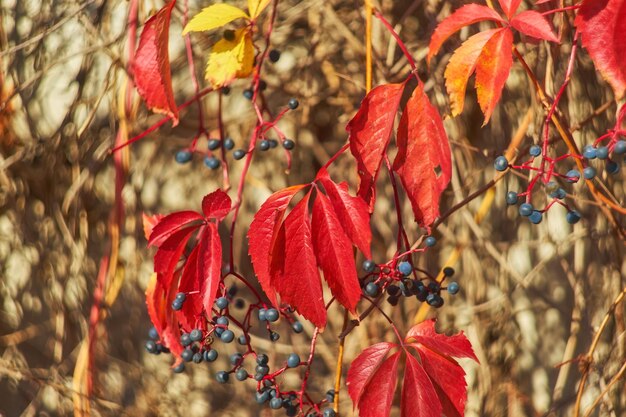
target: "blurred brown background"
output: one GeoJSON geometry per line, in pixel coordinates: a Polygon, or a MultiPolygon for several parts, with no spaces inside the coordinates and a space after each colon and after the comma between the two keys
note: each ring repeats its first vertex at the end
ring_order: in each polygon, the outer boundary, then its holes
{"type": "MultiPolygon", "coordinates": [[[[100,259],[108,249],[107,221],[114,204],[114,168],[109,152],[118,128],[118,95],[125,83],[127,0],[2,0],[0,19],[0,81],[3,106],[0,119],[0,416],[63,416],[72,414],[73,374],[80,344],[86,335],[100,259]]],[[[498,186],[495,201],[482,225],[472,219],[481,197],[453,215],[436,232],[440,244],[419,259],[420,266],[436,273],[455,246],[462,245],[462,257],[455,266],[462,291],[437,312],[441,332],[466,331],[482,364],[462,362],[468,374],[467,416],[571,416],[580,374],[578,356],[586,352],[598,326],[624,285],[623,247],[581,185],[574,186],[569,200],[585,217],[574,228],[565,222],[565,210],[556,205],[539,226],[531,226],[503,203],[506,190],[521,190],[527,179],[510,173],[498,186]]],[[[203,364],[176,376],[170,371],[171,357],[147,355],[143,347],[150,326],[142,296],[153,264],[141,228],[141,212],[166,213],[181,209],[198,209],[203,195],[221,186],[221,175],[206,168],[198,156],[188,166],[174,163],[174,153],[189,144],[198,127],[196,106],[183,111],[179,128],[166,126],[131,147],[128,178],[122,192],[125,208],[118,269],[124,273],[121,290],[97,334],[91,415],[269,416],[274,413],[254,402],[252,384],[231,383],[223,387],[211,382],[216,368],[203,364]]],[[[319,167],[346,141],[345,126],[364,95],[364,23],[362,2],[342,1],[281,1],[272,44],[283,52],[280,61],[265,68],[269,106],[276,112],[293,96],[300,100],[301,109],[288,115],[279,126],[296,141],[294,168],[286,175],[284,154],[276,150],[256,157],[248,178],[234,249],[241,269],[251,275],[244,236],[252,215],[270,193],[286,185],[310,181],[319,167]]],[[[538,140],[544,114],[530,93],[532,88],[519,64],[515,63],[502,99],[489,125],[485,127],[470,84],[464,115],[446,121],[454,158],[453,180],[441,203],[444,211],[493,178],[492,160],[505,149],[527,113],[532,119],[519,152],[538,140]]],[[[442,73],[451,51],[479,28],[464,29],[450,41],[428,69],[423,58],[434,26],[463,2],[434,0],[384,1],[377,3],[417,59],[429,95],[445,116],[449,112],[442,73]]],[[[615,123],[611,90],[599,79],[584,51],[561,108],[573,126],[606,103],[605,110],[574,133],[579,145],[587,144],[615,123]]],[[[583,411],[589,407],[625,363],[626,349],[624,302],[611,316],[597,348],[583,399],[583,411]]],[[[561,84],[571,46],[567,36],[561,46],[521,44],[521,52],[552,94],[561,84]]],[[[382,262],[393,256],[397,229],[389,182],[382,180],[373,224],[375,261],[382,262]]],[[[403,79],[409,66],[383,27],[374,22],[375,84],[403,79]]],[[[331,387],[342,314],[331,309],[331,321],[319,345],[312,384],[321,394],[331,387]]],[[[225,100],[225,127],[238,146],[245,146],[255,116],[241,93],[249,82],[240,79],[225,100]]],[[[194,95],[180,34],[184,0],[179,1],[174,14],[169,49],[178,104],[194,95]]],[[[347,338],[346,364],[370,343],[395,337],[381,317],[370,317],[347,338]]],[[[626,416],[626,394],[623,378],[602,399],[593,416],[626,416]]],[[[193,35],[197,70],[201,78],[208,48],[220,33],[193,35]]],[[[384,305],[403,331],[409,327],[418,305],[412,300],[394,308],[384,305]]],[[[286,334],[273,348],[278,358],[294,349],[302,354],[308,349],[308,338],[291,338],[286,334]]],[[[354,165],[346,156],[332,170],[333,178],[356,184],[354,165]]],[[[135,135],[159,119],[140,106],[129,126],[135,135]]],[[[207,127],[216,129],[216,98],[205,98],[207,127]]],[[[161,0],[140,1],[140,21],[162,6],[161,0]]],[[[624,199],[623,173],[606,181],[620,200],[624,199]]],[[[413,240],[419,236],[406,203],[403,211],[413,240]]],[[[240,164],[230,158],[232,184],[239,180],[240,164]]],[[[342,391],[342,415],[352,415],[351,402],[342,391]]],[[[208,2],[192,0],[189,5],[192,15],[208,2]]]]}

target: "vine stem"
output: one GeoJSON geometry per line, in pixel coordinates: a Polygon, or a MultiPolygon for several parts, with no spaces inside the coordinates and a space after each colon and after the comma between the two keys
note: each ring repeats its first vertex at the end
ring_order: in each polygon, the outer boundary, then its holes
{"type": "Polygon", "coordinates": [[[309,356],[307,362],[306,368],[301,387],[300,394],[300,403],[299,405],[301,413],[303,408],[303,398],[305,394],[312,361],[315,353],[315,349],[317,340],[320,330],[317,326],[315,329],[311,340],[309,356]]]}

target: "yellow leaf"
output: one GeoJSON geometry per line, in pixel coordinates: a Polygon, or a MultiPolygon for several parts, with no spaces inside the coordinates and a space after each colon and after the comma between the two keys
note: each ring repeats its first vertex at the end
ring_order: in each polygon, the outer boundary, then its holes
{"type": "Polygon", "coordinates": [[[245,78],[252,72],[254,60],[254,48],[249,30],[246,27],[235,31],[235,38],[231,41],[226,39],[222,39],[215,44],[212,49],[209,58],[206,69],[205,77],[215,89],[229,83],[235,78],[245,78]]]}
{"type": "Polygon", "coordinates": [[[182,34],[184,35],[192,31],[208,31],[222,26],[236,19],[241,18],[250,19],[250,17],[242,10],[230,5],[222,3],[215,4],[203,9],[202,11],[193,17],[185,27],[182,34]]]}
{"type": "Polygon", "coordinates": [[[248,0],[248,7],[249,13],[252,19],[258,17],[261,13],[267,6],[270,2],[272,0],[248,0]]]}

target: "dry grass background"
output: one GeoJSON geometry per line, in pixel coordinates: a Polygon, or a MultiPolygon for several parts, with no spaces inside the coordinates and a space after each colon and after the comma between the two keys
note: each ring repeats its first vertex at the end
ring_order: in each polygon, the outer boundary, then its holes
{"type": "MultiPolygon", "coordinates": [[[[72,376],[80,342],[85,337],[100,258],[108,246],[106,221],[114,203],[112,159],[107,154],[116,134],[117,95],[124,81],[126,0],[3,0],[0,10],[0,79],[3,100],[14,97],[0,115],[0,416],[63,416],[72,414],[72,376]]],[[[472,219],[481,198],[454,214],[438,229],[439,245],[418,262],[435,274],[455,246],[462,245],[462,257],[455,266],[463,291],[436,313],[441,331],[466,331],[482,364],[463,363],[468,371],[469,397],[466,416],[569,416],[581,374],[579,356],[587,351],[601,321],[624,286],[624,247],[581,186],[574,187],[570,201],[584,214],[584,221],[573,227],[565,223],[565,211],[556,206],[539,226],[531,226],[503,203],[506,189],[519,190],[526,179],[510,173],[497,187],[495,202],[480,226],[472,219]]],[[[153,264],[141,230],[141,212],[164,213],[183,208],[198,208],[202,195],[222,185],[220,176],[207,170],[198,159],[186,166],[174,164],[173,153],[187,145],[197,128],[196,108],[190,107],[175,130],[167,127],[132,146],[128,179],[123,191],[126,219],[120,244],[119,267],[125,271],[121,293],[98,330],[92,415],[241,416],[273,415],[252,401],[252,387],[239,384],[217,386],[207,365],[196,366],[179,376],[170,373],[170,357],[149,355],[142,349],[149,325],[142,296],[153,264]]],[[[294,169],[286,176],[283,155],[275,151],[256,158],[250,173],[234,249],[242,269],[249,274],[244,235],[253,213],[271,192],[289,184],[311,181],[317,169],[347,140],[344,128],[364,94],[364,31],[362,3],[354,1],[281,1],[273,42],[284,53],[279,63],[267,68],[269,106],[277,110],[293,95],[301,101],[301,109],[285,118],[280,127],[297,141],[294,169]]],[[[453,180],[441,203],[444,211],[493,178],[492,159],[505,149],[527,112],[533,112],[520,153],[537,139],[544,113],[529,94],[531,87],[517,63],[490,124],[481,129],[482,117],[473,97],[469,97],[463,116],[446,120],[454,157],[453,180]]],[[[429,71],[424,61],[428,40],[437,22],[462,2],[433,0],[384,1],[378,4],[417,58],[430,97],[444,113],[448,111],[442,73],[450,53],[461,41],[451,40],[429,71]]],[[[561,109],[573,125],[586,119],[594,109],[608,102],[607,109],[574,133],[579,145],[587,143],[613,124],[615,110],[610,90],[599,80],[584,52],[561,109]]],[[[585,411],[616,375],[626,359],[624,303],[612,313],[598,345],[582,402],[585,411]]],[[[525,46],[523,54],[552,93],[561,83],[570,47],[566,41],[562,46],[525,46]]],[[[393,256],[396,230],[390,185],[383,180],[373,221],[375,259],[380,262],[393,256]]],[[[408,66],[383,27],[374,23],[375,83],[401,80],[408,66]]],[[[331,387],[341,315],[335,311],[322,338],[311,384],[322,392],[331,387]]],[[[247,81],[238,81],[226,101],[226,131],[241,145],[245,142],[254,119],[251,108],[240,94],[247,81]]],[[[171,56],[178,103],[193,95],[181,41],[179,5],[171,33],[171,56]]],[[[383,318],[370,318],[355,330],[346,341],[346,364],[373,341],[394,338],[383,318]]],[[[626,392],[623,377],[602,399],[593,416],[626,416],[626,392]]],[[[276,358],[294,349],[302,353],[308,348],[307,338],[289,337],[285,331],[279,343],[258,342],[277,351],[276,358]]],[[[418,306],[411,302],[387,309],[402,329],[409,326],[418,306]]],[[[343,157],[331,173],[356,185],[352,160],[343,157]]],[[[197,68],[203,68],[205,49],[215,37],[194,35],[197,68]]],[[[158,119],[141,108],[130,128],[137,133],[158,119]]],[[[620,201],[624,201],[624,175],[606,179],[620,201]]],[[[161,1],[141,1],[141,21],[161,5],[161,1]]],[[[214,97],[206,98],[208,127],[216,128],[214,97]]],[[[351,404],[342,391],[342,415],[351,415],[351,404]]],[[[190,1],[192,13],[207,2],[190,1]]],[[[238,178],[238,163],[231,163],[234,183],[238,178]]],[[[474,32],[475,28],[461,31],[461,40],[474,32]]],[[[412,238],[418,238],[416,227],[409,227],[412,238]]],[[[409,206],[402,208],[410,220],[409,206]]]]}

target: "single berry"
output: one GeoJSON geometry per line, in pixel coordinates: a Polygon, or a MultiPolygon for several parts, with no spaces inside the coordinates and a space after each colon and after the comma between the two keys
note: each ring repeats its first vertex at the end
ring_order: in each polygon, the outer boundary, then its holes
{"type": "Polygon", "coordinates": [[[228,290],[227,294],[231,299],[235,297],[238,291],[238,287],[236,285],[232,285],[228,290]]]}
{"type": "Polygon", "coordinates": [[[241,368],[239,369],[238,369],[235,375],[237,380],[239,381],[243,381],[247,379],[248,377],[248,373],[245,369],[241,368]]]}
{"type": "Polygon", "coordinates": [[[223,316],[221,316],[216,319],[216,323],[220,325],[228,326],[229,325],[229,321],[227,317],[223,316]]]}
{"type": "Polygon", "coordinates": [[[259,83],[259,90],[261,91],[265,91],[267,87],[267,83],[263,80],[260,80],[259,83]]]}
{"type": "Polygon", "coordinates": [[[183,333],[180,338],[181,345],[185,347],[191,345],[193,341],[191,339],[190,334],[186,333],[183,333]]]}
{"type": "Polygon", "coordinates": [[[191,151],[187,150],[181,150],[176,153],[175,158],[176,162],[180,164],[188,163],[192,159],[192,155],[191,151]]]}
{"type": "Polygon", "coordinates": [[[193,350],[189,348],[185,348],[181,354],[181,358],[186,362],[190,362],[193,358],[194,354],[193,350]]]}
{"type": "Polygon", "coordinates": [[[220,164],[220,160],[216,158],[213,156],[208,156],[204,158],[204,165],[213,170],[219,168],[220,164]]]}
{"type": "Polygon", "coordinates": [[[253,99],[254,93],[252,89],[246,89],[243,91],[243,95],[246,99],[251,100],[253,99]]]}
{"type": "Polygon", "coordinates": [[[283,402],[281,398],[272,398],[269,403],[270,408],[273,409],[278,409],[282,408],[283,402]]]}
{"type": "Polygon", "coordinates": [[[287,417],[293,417],[297,415],[298,409],[296,406],[290,404],[285,406],[285,412],[287,417]]]}
{"type": "Polygon", "coordinates": [[[240,160],[244,158],[246,154],[246,151],[242,149],[238,149],[233,152],[233,158],[236,160],[240,160]]]}
{"type": "Polygon", "coordinates": [[[431,306],[437,308],[441,307],[443,304],[443,298],[436,294],[431,293],[427,295],[426,302],[431,306]]]}
{"type": "Polygon", "coordinates": [[[459,284],[456,282],[450,282],[447,287],[447,290],[449,294],[454,295],[458,293],[459,289],[459,284]]]}
{"type": "Polygon", "coordinates": [[[335,417],[336,415],[334,409],[330,408],[326,408],[323,412],[323,417],[335,417]]]}
{"type": "Polygon", "coordinates": [[[530,221],[534,224],[538,224],[541,223],[542,219],[542,214],[541,212],[537,210],[533,210],[533,211],[530,216],[528,216],[530,221]]]}
{"type": "Polygon", "coordinates": [[[223,95],[227,95],[226,96],[230,94],[231,88],[229,86],[225,86],[221,88],[221,91],[223,95]]]}
{"type": "Polygon", "coordinates": [[[239,344],[244,346],[248,344],[249,340],[248,336],[244,335],[240,335],[237,340],[238,344],[239,344]]]}
{"type": "Polygon", "coordinates": [[[269,391],[265,390],[261,392],[256,392],[255,397],[255,399],[258,404],[262,404],[268,401],[270,396],[269,391]]]}
{"type": "Polygon", "coordinates": [[[269,367],[266,365],[257,365],[255,368],[255,372],[264,376],[265,374],[266,376],[269,372],[269,367]]]}
{"type": "Polygon", "coordinates": [[[292,150],[295,146],[295,142],[291,139],[285,139],[282,144],[283,144],[284,149],[288,150],[292,150]]]}
{"type": "Polygon", "coordinates": [[[400,289],[395,285],[389,285],[386,290],[389,295],[392,296],[396,296],[400,291],[400,289]]]}
{"type": "Polygon", "coordinates": [[[176,373],[180,373],[184,372],[185,368],[185,366],[183,362],[182,362],[177,365],[177,366],[173,368],[173,372],[176,373]]]}
{"type": "Polygon", "coordinates": [[[444,267],[443,270],[444,275],[447,277],[452,277],[455,273],[455,272],[454,268],[450,267],[444,267]]]}
{"type": "Polygon", "coordinates": [[[579,171],[573,169],[573,170],[568,171],[566,174],[566,181],[572,183],[577,183],[580,177],[580,172],[577,172],[579,171]]]}
{"type": "Polygon", "coordinates": [[[399,300],[397,296],[390,296],[387,298],[387,302],[393,306],[396,306],[399,300]]]}
{"type": "Polygon", "coordinates": [[[528,203],[524,203],[520,205],[519,210],[519,214],[522,216],[526,217],[530,216],[533,212],[533,208],[532,204],[528,203]]]}
{"type": "Polygon", "coordinates": [[[295,333],[301,333],[303,330],[303,326],[301,322],[297,321],[296,321],[292,324],[292,328],[295,333]]]}
{"type": "Polygon", "coordinates": [[[291,98],[292,99],[289,99],[287,106],[292,110],[298,109],[297,108],[299,105],[299,101],[295,98],[291,98]]]}
{"type": "Polygon", "coordinates": [[[403,261],[399,263],[397,268],[399,272],[406,276],[410,275],[412,273],[413,269],[412,265],[408,262],[407,261],[403,261]]]}
{"type": "Polygon", "coordinates": [[[243,355],[240,353],[234,353],[229,358],[231,365],[236,366],[240,364],[243,360],[243,355]]]}
{"type": "Polygon", "coordinates": [[[269,359],[269,357],[265,354],[261,354],[257,355],[256,363],[260,365],[265,365],[268,363],[269,359]]]}
{"type": "Polygon", "coordinates": [[[268,140],[261,140],[259,143],[259,149],[262,151],[266,151],[270,149],[270,144],[268,140]]]}
{"type": "Polygon", "coordinates": [[[517,204],[518,200],[518,195],[517,193],[513,191],[509,191],[506,195],[506,203],[509,205],[513,205],[517,204]]]}
{"type": "Polygon", "coordinates": [[[234,41],[235,39],[235,32],[232,30],[225,30],[223,34],[224,39],[230,42],[234,41]]]}
{"type": "Polygon", "coordinates": [[[280,336],[280,334],[276,332],[272,331],[270,333],[270,340],[273,342],[275,342],[279,340],[280,336]]]}
{"type": "Polygon", "coordinates": [[[245,301],[241,298],[237,298],[235,301],[235,308],[238,309],[243,309],[245,306],[245,301]]]}
{"type": "Polygon", "coordinates": [[[278,141],[275,139],[270,139],[268,140],[269,142],[270,148],[272,148],[272,149],[277,147],[278,145],[278,141]]]}
{"type": "Polygon", "coordinates": [[[221,310],[222,310],[228,307],[229,301],[226,297],[219,297],[216,301],[215,303],[217,308],[221,310]]]}
{"type": "Polygon", "coordinates": [[[273,49],[269,52],[268,56],[271,62],[276,63],[280,58],[281,54],[279,50],[273,49]]]}
{"type": "Polygon", "coordinates": [[[226,150],[231,150],[234,148],[235,144],[234,140],[232,138],[228,137],[224,139],[224,146],[226,150]]]}
{"type": "Polygon", "coordinates": [[[186,294],[182,292],[180,292],[176,294],[175,299],[177,301],[184,302],[186,298],[186,294]]]}
{"type": "Polygon", "coordinates": [[[216,373],[216,378],[218,382],[223,384],[228,382],[229,378],[229,374],[225,371],[220,371],[216,373]]]}
{"type": "Polygon", "coordinates": [[[220,337],[225,330],[224,328],[220,327],[216,327],[215,330],[215,335],[218,337],[220,337]]]}
{"type": "Polygon", "coordinates": [[[329,389],[326,393],[326,399],[329,403],[333,403],[334,401],[335,394],[335,390],[333,389],[329,389]]]}
{"type": "Polygon", "coordinates": [[[155,341],[159,340],[159,336],[158,332],[154,326],[150,328],[148,332],[148,335],[150,339],[155,341]]]}
{"type": "Polygon", "coordinates": [[[566,215],[566,219],[568,223],[572,224],[576,224],[581,218],[580,214],[577,211],[573,210],[574,211],[569,211],[566,215]]]}
{"type": "Polygon", "coordinates": [[[400,289],[402,293],[403,296],[408,297],[412,295],[413,291],[412,292],[413,285],[413,281],[409,280],[405,280],[400,283],[400,289]]]}
{"type": "Polygon", "coordinates": [[[430,247],[434,246],[436,243],[436,238],[435,238],[432,236],[428,236],[424,241],[425,246],[430,247]]]}
{"type": "Polygon", "coordinates": [[[291,353],[288,357],[287,362],[287,366],[290,368],[294,368],[300,365],[300,357],[295,353],[291,353]]]}
{"type": "Polygon", "coordinates": [[[617,174],[620,170],[620,165],[617,163],[613,161],[609,160],[608,162],[607,160],[606,166],[605,168],[608,173],[612,175],[617,174]]]}
{"type": "Polygon", "coordinates": [[[379,287],[376,283],[372,282],[369,282],[366,286],[364,291],[366,295],[371,296],[369,297],[374,297],[378,295],[379,287]]]}
{"type": "Polygon", "coordinates": [[[598,147],[596,153],[598,159],[603,160],[608,158],[609,151],[608,147],[604,146],[600,146],[602,147],[598,147]]]}
{"type": "Polygon", "coordinates": [[[157,350],[156,354],[166,353],[166,354],[170,353],[170,350],[161,344],[157,344],[157,350]]]}
{"type": "Polygon", "coordinates": [[[439,293],[440,289],[440,284],[437,282],[431,282],[428,284],[428,288],[429,292],[434,293],[439,293]]]}
{"type": "Polygon", "coordinates": [[[494,167],[496,170],[501,172],[506,170],[508,167],[508,160],[503,156],[499,156],[495,159],[494,163],[494,167]]]}
{"type": "Polygon", "coordinates": [[[218,139],[210,139],[208,142],[208,149],[211,150],[215,150],[219,148],[221,143],[222,142],[218,139]]]}
{"type": "Polygon", "coordinates": [[[202,330],[198,329],[194,329],[190,332],[189,336],[192,341],[197,342],[201,340],[203,335],[202,332],[202,330]]]}
{"type": "Polygon", "coordinates": [[[266,315],[266,320],[270,322],[275,322],[277,321],[279,317],[279,313],[276,309],[272,308],[268,309],[266,311],[265,317],[266,315]]]}
{"type": "Polygon", "coordinates": [[[365,260],[362,264],[362,269],[366,272],[370,273],[373,272],[376,266],[376,264],[371,260],[365,260]]]}
{"type": "Polygon", "coordinates": [[[194,353],[194,354],[192,359],[194,363],[198,364],[202,362],[203,358],[203,357],[202,353],[198,352],[194,353]]]}
{"type": "Polygon", "coordinates": [[[534,157],[540,156],[542,151],[540,146],[536,145],[532,145],[529,150],[529,154],[534,157]]]}
{"type": "Polygon", "coordinates": [[[617,154],[621,154],[626,153],[626,141],[622,140],[618,140],[615,144],[613,150],[614,153],[617,154]]]}
{"type": "Polygon", "coordinates": [[[260,321],[264,321],[267,320],[266,314],[267,310],[263,308],[260,308],[258,312],[258,318],[260,321]]]}
{"type": "Polygon", "coordinates": [[[597,156],[597,149],[591,145],[588,145],[583,148],[583,157],[589,159],[595,159],[597,156]]]}
{"type": "Polygon", "coordinates": [[[549,194],[551,198],[563,199],[566,197],[566,193],[564,189],[559,187],[554,190],[549,194]]]}
{"type": "Polygon", "coordinates": [[[588,166],[589,167],[585,167],[583,171],[583,175],[585,179],[589,180],[594,178],[596,174],[596,171],[594,167],[588,166]]]}
{"type": "Polygon", "coordinates": [[[231,343],[234,339],[234,335],[233,331],[229,330],[225,330],[220,336],[221,341],[225,343],[231,343]]]}
{"type": "Polygon", "coordinates": [[[152,354],[156,354],[158,351],[157,345],[155,341],[151,340],[150,340],[146,342],[145,347],[147,352],[152,354]]]}
{"type": "Polygon", "coordinates": [[[178,300],[174,300],[172,303],[172,309],[176,311],[178,311],[182,309],[183,303],[178,300]]]}
{"type": "Polygon", "coordinates": [[[216,360],[218,356],[218,352],[217,351],[213,349],[210,349],[204,352],[204,360],[208,362],[212,362],[216,360]]]}

